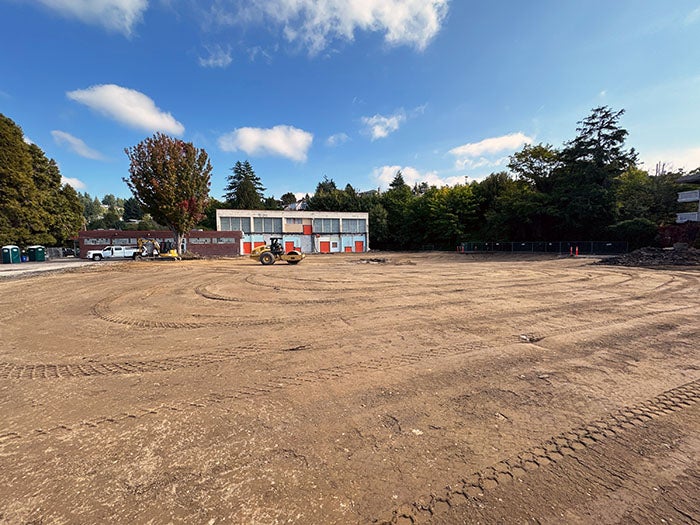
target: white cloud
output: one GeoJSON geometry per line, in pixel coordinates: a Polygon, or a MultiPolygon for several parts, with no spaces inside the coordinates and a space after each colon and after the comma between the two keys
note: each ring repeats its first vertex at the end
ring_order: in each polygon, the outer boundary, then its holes
{"type": "Polygon", "coordinates": [[[67,184],[71,186],[76,190],[81,190],[86,188],[86,186],[83,182],[76,178],[69,178],[61,176],[61,184],[67,184]]]}
{"type": "Polygon", "coordinates": [[[491,167],[503,164],[504,158],[494,159],[488,157],[506,152],[513,152],[522,146],[533,142],[533,138],[526,135],[520,132],[497,137],[488,138],[476,143],[468,143],[449,150],[449,153],[456,157],[456,167],[459,169],[468,168],[472,169],[480,167],[490,166],[491,167]]]}
{"type": "Polygon", "coordinates": [[[309,132],[287,125],[279,125],[272,128],[259,128],[245,127],[237,129],[220,137],[218,141],[219,147],[226,152],[242,151],[250,155],[272,155],[284,157],[300,162],[306,161],[308,151],[313,141],[313,134],[309,132]]]}
{"type": "Polygon", "coordinates": [[[700,6],[689,13],[686,17],[684,22],[686,25],[690,25],[694,24],[700,20],[700,6]]]}
{"type": "Polygon", "coordinates": [[[209,55],[207,58],[199,57],[199,63],[201,67],[220,68],[227,68],[232,62],[231,50],[229,46],[225,51],[221,45],[217,45],[215,46],[206,48],[209,55]]]}
{"type": "Polygon", "coordinates": [[[90,86],[86,89],[67,92],[68,98],[77,101],[106,116],[131,127],[153,132],[159,131],[179,135],[184,134],[185,127],[169,113],[165,113],[157,107],[152,99],[140,92],[112,84],[90,86]]]}
{"type": "Polygon", "coordinates": [[[387,137],[391,133],[398,130],[401,124],[406,120],[406,114],[401,110],[390,116],[385,116],[377,114],[371,117],[362,117],[362,123],[366,126],[365,133],[369,134],[373,140],[387,137]]]}
{"type": "Polygon", "coordinates": [[[262,18],[269,19],[282,26],[285,37],[291,42],[299,42],[306,46],[311,54],[316,54],[326,48],[333,39],[353,40],[356,31],[381,32],[389,45],[410,45],[422,51],[438,33],[447,14],[449,0],[363,0],[359,1],[337,0],[249,0],[245,2],[233,2],[240,7],[235,15],[227,10],[222,14],[221,4],[215,5],[220,23],[230,23],[235,20],[243,22],[262,18]]]}
{"type": "Polygon", "coordinates": [[[682,169],[687,172],[700,167],[700,146],[694,147],[680,149],[670,149],[650,152],[640,156],[645,169],[653,173],[658,163],[665,164],[666,171],[670,171],[682,169]]]}
{"type": "Polygon", "coordinates": [[[25,135],[23,135],[23,140],[25,144],[30,145],[34,144],[34,143],[30,138],[25,135]]]}
{"type": "Polygon", "coordinates": [[[119,32],[130,37],[134,26],[142,20],[143,14],[148,6],[148,0],[34,0],[35,3],[39,3],[68,17],[76,18],[87,24],[100,25],[111,31],[119,32]]]}
{"type": "Polygon", "coordinates": [[[421,173],[420,171],[410,166],[402,167],[397,165],[389,166],[388,165],[373,169],[372,176],[383,189],[387,189],[398,171],[401,170],[402,176],[407,185],[411,186],[425,182],[430,186],[442,187],[445,186],[452,186],[465,183],[465,176],[440,177],[437,171],[430,171],[421,173]]]}
{"type": "Polygon", "coordinates": [[[341,133],[334,134],[330,136],[326,139],[326,145],[330,147],[334,147],[346,142],[351,138],[346,134],[341,132],[341,133]]]}
{"type": "Polygon", "coordinates": [[[71,150],[82,157],[95,160],[101,160],[104,158],[101,153],[87,146],[84,141],[66,132],[58,130],[53,130],[51,133],[57,145],[66,145],[71,150]]]}

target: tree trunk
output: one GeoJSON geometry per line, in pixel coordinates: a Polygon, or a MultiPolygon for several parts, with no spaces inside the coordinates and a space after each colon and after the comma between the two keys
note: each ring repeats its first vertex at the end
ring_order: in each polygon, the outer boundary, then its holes
{"type": "Polygon", "coordinates": [[[185,234],[184,233],[173,230],[173,238],[175,242],[175,245],[178,255],[182,256],[183,252],[182,247],[185,236],[185,234]]]}

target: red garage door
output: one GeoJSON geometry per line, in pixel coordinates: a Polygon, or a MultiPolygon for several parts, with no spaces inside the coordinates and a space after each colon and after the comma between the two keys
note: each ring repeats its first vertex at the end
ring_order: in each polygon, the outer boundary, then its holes
{"type": "Polygon", "coordinates": [[[364,242],[362,241],[355,241],[355,252],[364,252],[364,242]]]}
{"type": "Polygon", "coordinates": [[[323,253],[330,253],[331,249],[331,245],[330,241],[321,241],[320,244],[320,252],[323,253]]]}

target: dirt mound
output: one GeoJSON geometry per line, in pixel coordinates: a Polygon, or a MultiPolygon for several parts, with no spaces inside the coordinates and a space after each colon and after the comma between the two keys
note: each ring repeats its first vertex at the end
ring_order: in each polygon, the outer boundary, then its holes
{"type": "Polygon", "coordinates": [[[693,266],[700,265],[700,250],[691,248],[684,249],[680,250],[646,247],[630,253],[604,259],[596,263],[597,264],[627,266],[645,266],[649,267],[660,266],[693,266]]]}

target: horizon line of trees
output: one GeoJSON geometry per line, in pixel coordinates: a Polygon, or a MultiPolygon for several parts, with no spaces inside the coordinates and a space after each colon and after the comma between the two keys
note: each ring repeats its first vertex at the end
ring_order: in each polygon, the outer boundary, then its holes
{"type": "MultiPolygon", "coordinates": [[[[639,167],[636,150],[626,148],[627,131],[619,125],[623,113],[601,105],[578,124],[576,137],[557,148],[549,144],[528,144],[509,158],[508,171],[496,172],[479,181],[438,188],[423,182],[408,186],[399,170],[386,191],[357,192],[350,184],[339,190],[334,180],[324,176],[313,195],[304,197],[309,211],[368,212],[371,245],[384,249],[415,249],[427,245],[450,250],[463,241],[626,240],[635,246],[653,243],[658,227],[675,221],[675,213],[684,209],[677,202],[677,192],[687,189],[675,182],[684,171],[667,172],[660,166],[653,175],[639,167]]],[[[131,162],[130,177],[124,179],[133,196],[126,199],[107,194],[102,199],[78,192],[62,181],[57,165],[35,145],[25,144],[21,129],[8,118],[0,114],[0,243],[65,244],[81,229],[170,229],[174,232],[193,227],[215,229],[215,209],[282,209],[298,200],[291,191],[278,199],[264,194],[266,188],[248,160],[234,163],[221,200],[209,196],[211,168],[206,152],[180,140],[159,133],[126,150],[131,162]]]]}

